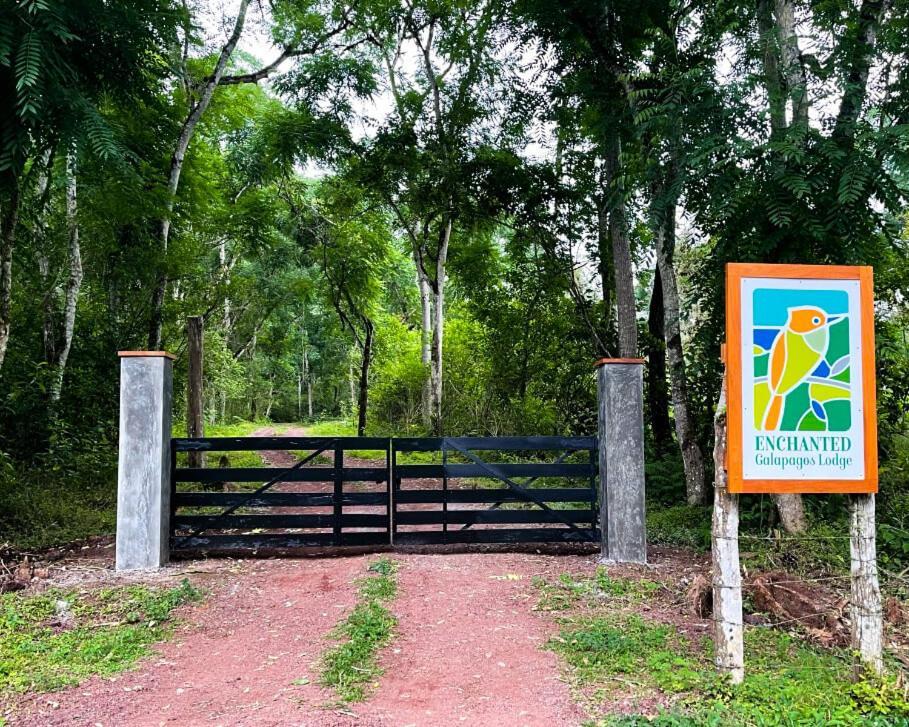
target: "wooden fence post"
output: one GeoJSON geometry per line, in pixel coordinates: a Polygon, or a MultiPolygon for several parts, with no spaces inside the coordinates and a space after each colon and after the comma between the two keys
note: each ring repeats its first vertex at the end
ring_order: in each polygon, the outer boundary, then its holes
{"type": "Polygon", "coordinates": [[[738,495],[729,493],[727,487],[726,453],[727,441],[726,378],[724,374],[720,396],[715,415],[715,442],[714,453],[715,475],[714,504],[712,523],[712,580],[715,656],[715,663],[719,673],[728,675],[732,683],[741,683],[744,678],[743,622],[742,591],[738,536],[739,517],[738,506],[738,495]]]}
{"type": "Polygon", "coordinates": [[[601,559],[614,562],[646,563],[645,487],[644,462],[643,387],[643,359],[605,359],[597,362],[598,390],[598,429],[600,500],[601,559]]]}
{"type": "MultiPolygon", "coordinates": [[[[203,318],[199,316],[189,316],[187,320],[187,341],[188,363],[187,392],[187,437],[192,438],[204,437],[203,369],[203,318]]],[[[205,461],[203,452],[188,452],[188,467],[204,467],[205,461]]]]}
{"type": "Polygon", "coordinates": [[[875,494],[859,494],[850,496],[851,612],[852,645],[858,656],[857,673],[869,669],[878,674],[883,671],[882,644],[883,634],[882,608],[876,559],[875,494]]]}
{"type": "Polygon", "coordinates": [[[116,570],[155,568],[164,565],[169,558],[171,483],[171,458],[172,356],[165,352],[120,352],[121,364],[116,547],[116,570]]]}

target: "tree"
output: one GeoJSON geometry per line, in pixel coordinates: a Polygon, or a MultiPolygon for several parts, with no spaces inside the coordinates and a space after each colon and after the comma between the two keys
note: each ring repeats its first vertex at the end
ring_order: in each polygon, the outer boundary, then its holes
{"type": "Polygon", "coordinates": [[[80,137],[93,154],[103,158],[114,158],[122,150],[99,107],[101,99],[126,103],[154,89],[167,71],[158,49],[167,45],[173,37],[180,14],[169,0],[129,0],[112,7],[100,0],[81,0],[63,2],[56,0],[4,0],[0,13],[0,94],[11,101],[0,110],[0,310],[0,367],[4,360],[10,335],[13,276],[12,261],[23,199],[45,166],[38,162],[57,146],[66,147],[80,137]]]}
{"type": "MultiPolygon", "coordinates": [[[[186,116],[181,123],[168,168],[164,208],[159,223],[159,238],[161,255],[165,256],[168,248],[174,208],[187,151],[199,123],[211,103],[217,89],[221,86],[256,83],[268,78],[279,70],[285,61],[311,56],[328,48],[335,48],[334,40],[342,35],[349,25],[344,9],[322,4],[317,0],[303,10],[276,5],[273,12],[288,24],[280,29],[276,39],[284,47],[274,60],[252,71],[231,74],[227,72],[246,24],[246,15],[250,0],[240,0],[231,32],[220,48],[213,66],[199,77],[193,74],[189,60],[189,50],[192,44],[192,28],[189,18],[183,28],[182,58],[179,70],[179,79],[187,107],[186,116]]],[[[152,294],[149,324],[148,346],[150,350],[160,349],[162,341],[163,310],[168,281],[166,265],[159,269],[152,294]]]]}
{"type": "Polygon", "coordinates": [[[501,73],[501,61],[495,57],[497,24],[505,12],[499,0],[472,0],[461,8],[437,3],[406,2],[403,6],[367,8],[357,17],[385,71],[396,112],[379,135],[368,144],[363,165],[364,184],[377,192],[395,215],[396,222],[410,243],[421,307],[422,360],[429,367],[425,420],[432,432],[441,433],[443,426],[443,356],[447,268],[453,236],[471,225],[471,207],[477,206],[475,183],[484,145],[503,130],[486,111],[495,103],[490,96],[501,73]],[[415,57],[417,70],[411,74],[402,65],[407,57],[415,57]]]}

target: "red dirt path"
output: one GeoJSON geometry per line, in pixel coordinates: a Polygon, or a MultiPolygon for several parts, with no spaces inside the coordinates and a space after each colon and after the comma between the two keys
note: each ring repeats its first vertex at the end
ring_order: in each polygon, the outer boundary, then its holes
{"type": "Polygon", "coordinates": [[[94,678],[73,689],[26,698],[12,724],[133,726],[158,725],[350,725],[378,726],[429,725],[578,725],[585,717],[562,681],[556,655],[540,648],[554,630],[554,623],[532,611],[535,597],[531,576],[593,568],[589,556],[547,556],[509,553],[392,554],[399,563],[399,595],[390,607],[400,621],[392,645],[379,657],[385,673],[369,701],[344,709],[330,707],[332,693],[317,686],[319,654],[330,644],[327,634],[354,604],[356,579],[365,574],[369,556],[290,560],[246,561],[225,569],[207,602],[183,611],[184,627],[135,670],[110,679],[94,678]]]}

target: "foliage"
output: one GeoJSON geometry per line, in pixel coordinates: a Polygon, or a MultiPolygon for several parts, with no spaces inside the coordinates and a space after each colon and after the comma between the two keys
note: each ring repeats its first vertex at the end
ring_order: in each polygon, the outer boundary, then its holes
{"type": "Polygon", "coordinates": [[[608,716],[595,718],[590,724],[628,727],[649,724],[698,727],[736,725],[762,726],[773,725],[899,725],[909,720],[909,706],[904,689],[891,677],[867,677],[853,683],[850,655],[843,650],[818,648],[788,634],[764,628],[746,628],[746,679],[742,685],[734,686],[715,675],[709,648],[685,637],[669,624],[652,621],[622,609],[621,600],[607,599],[591,610],[591,601],[575,602],[562,612],[560,633],[547,644],[566,660],[575,688],[592,697],[592,704],[600,704],[610,685],[621,690],[635,689],[633,698],[672,705],[655,716],[608,716]]]}
{"type": "Polygon", "coordinates": [[[346,619],[336,627],[332,635],[343,642],[324,653],[321,674],[321,684],[332,687],[342,702],[356,702],[367,698],[369,686],[382,672],[376,661],[377,652],[391,641],[396,620],[384,604],[394,599],[397,590],[396,577],[396,562],[383,558],[371,563],[368,568],[370,575],[360,580],[357,603],[346,619]]]}
{"type": "Polygon", "coordinates": [[[50,590],[38,595],[8,594],[0,595],[0,682],[3,690],[15,692],[52,690],[79,683],[93,674],[107,676],[129,668],[149,652],[149,646],[167,636],[172,625],[174,609],[184,604],[200,600],[203,594],[185,579],[178,587],[156,588],[141,585],[107,588],[94,592],[50,590]]]}

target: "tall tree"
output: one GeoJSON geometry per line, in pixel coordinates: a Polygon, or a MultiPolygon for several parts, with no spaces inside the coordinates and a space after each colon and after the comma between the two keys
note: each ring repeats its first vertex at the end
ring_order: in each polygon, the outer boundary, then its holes
{"type": "Polygon", "coordinates": [[[188,57],[194,30],[188,19],[183,29],[182,61],[179,67],[179,82],[184,94],[187,111],[179,130],[168,167],[164,208],[158,225],[160,252],[164,262],[159,266],[152,294],[149,322],[148,347],[153,350],[160,349],[162,342],[163,311],[168,282],[166,259],[174,209],[187,151],[201,119],[208,109],[218,88],[222,86],[259,83],[278,72],[286,61],[312,56],[327,49],[343,47],[343,42],[336,42],[349,25],[345,9],[314,0],[303,9],[288,7],[286,2],[276,4],[272,11],[287,24],[276,31],[276,40],[284,47],[271,62],[248,72],[227,73],[244,30],[250,0],[240,0],[231,31],[219,49],[213,65],[200,77],[192,73],[188,57]]]}

